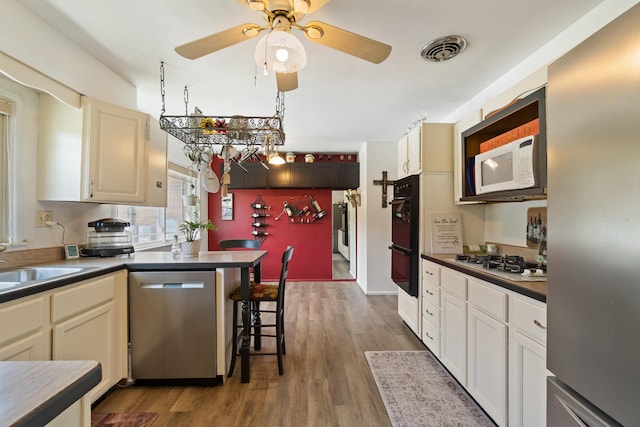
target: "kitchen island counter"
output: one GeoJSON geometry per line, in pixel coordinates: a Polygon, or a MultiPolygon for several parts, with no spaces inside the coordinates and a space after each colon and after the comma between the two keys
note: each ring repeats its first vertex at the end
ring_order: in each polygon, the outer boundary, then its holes
{"type": "Polygon", "coordinates": [[[491,274],[482,270],[474,269],[462,263],[458,263],[454,261],[455,255],[449,254],[433,254],[423,253],[420,257],[443,266],[480,279],[493,284],[526,296],[542,302],[546,302],[547,288],[547,281],[515,281],[511,280],[491,274]]]}

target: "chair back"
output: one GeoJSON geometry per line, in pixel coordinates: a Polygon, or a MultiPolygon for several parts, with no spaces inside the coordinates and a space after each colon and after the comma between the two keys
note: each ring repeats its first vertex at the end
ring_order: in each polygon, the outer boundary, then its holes
{"type": "Polygon", "coordinates": [[[238,248],[245,249],[251,249],[256,250],[260,249],[261,241],[252,239],[230,239],[226,240],[221,240],[219,243],[221,250],[234,249],[238,248]]]}
{"type": "Polygon", "coordinates": [[[285,288],[286,280],[288,273],[288,264],[291,259],[293,254],[294,247],[289,245],[282,255],[282,265],[279,282],[278,299],[277,303],[283,308],[284,302],[285,288]]]}

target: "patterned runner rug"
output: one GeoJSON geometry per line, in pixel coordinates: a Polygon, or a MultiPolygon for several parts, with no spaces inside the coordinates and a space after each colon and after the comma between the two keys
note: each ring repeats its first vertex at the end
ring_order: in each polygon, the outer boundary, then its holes
{"type": "Polygon", "coordinates": [[[364,352],[393,426],[398,427],[419,426],[423,427],[464,426],[496,426],[491,420],[430,352],[426,351],[382,351],[378,352],[364,352]]]}
{"type": "Polygon", "coordinates": [[[91,413],[91,427],[150,427],[158,417],[158,413],[91,413]]]}

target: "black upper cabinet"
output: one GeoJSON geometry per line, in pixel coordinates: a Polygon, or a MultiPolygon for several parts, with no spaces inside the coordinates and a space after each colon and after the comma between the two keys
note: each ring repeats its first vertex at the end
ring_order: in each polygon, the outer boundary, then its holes
{"type": "Polygon", "coordinates": [[[268,175],[268,187],[273,188],[312,188],[314,180],[314,165],[310,163],[289,163],[281,165],[270,165],[270,169],[268,175]]]}
{"type": "Polygon", "coordinates": [[[228,188],[233,189],[286,188],[318,188],[338,190],[354,189],[359,187],[359,163],[349,162],[305,163],[300,162],[277,165],[269,165],[268,171],[259,163],[252,162],[241,165],[248,171],[246,172],[235,163],[231,163],[231,182],[228,188]]]}
{"type": "Polygon", "coordinates": [[[325,163],[315,163],[314,184],[314,188],[329,188],[339,190],[354,189],[359,187],[359,163],[349,162],[329,162],[325,163]]]}
{"type": "MultiPolygon", "coordinates": [[[[267,183],[268,171],[262,164],[255,162],[253,163],[243,163],[242,165],[247,171],[245,172],[237,163],[231,163],[231,172],[230,170],[231,181],[229,185],[229,189],[258,188],[267,188],[267,183]]],[[[223,170],[223,166],[221,163],[221,175],[223,170]]]]}

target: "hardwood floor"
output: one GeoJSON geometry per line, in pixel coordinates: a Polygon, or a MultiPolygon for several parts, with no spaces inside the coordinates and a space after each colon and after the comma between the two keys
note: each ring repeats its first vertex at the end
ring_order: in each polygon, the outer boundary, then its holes
{"type": "MultiPolygon", "coordinates": [[[[285,327],[287,350],[284,360],[285,375],[279,377],[276,356],[251,357],[251,383],[241,385],[239,367],[223,386],[205,387],[133,387],[116,389],[94,408],[94,412],[156,412],[160,415],[152,427],[173,426],[391,426],[390,422],[364,355],[364,351],[397,350],[424,350],[424,346],[397,315],[397,298],[393,296],[365,296],[355,281],[337,282],[287,282],[285,327]]],[[[263,346],[268,348],[273,340],[264,338],[263,346]]]]}
{"type": "Polygon", "coordinates": [[[337,280],[345,280],[354,279],[349,270],[350,266],[349,261],[340,253],[332,253],[332,279],[337,280]]]}

